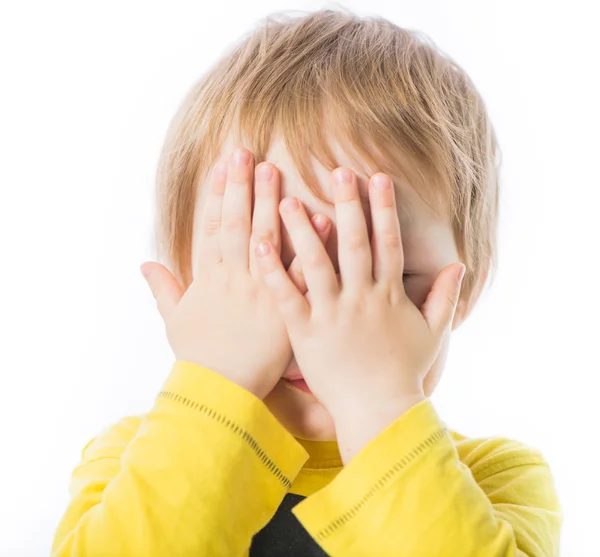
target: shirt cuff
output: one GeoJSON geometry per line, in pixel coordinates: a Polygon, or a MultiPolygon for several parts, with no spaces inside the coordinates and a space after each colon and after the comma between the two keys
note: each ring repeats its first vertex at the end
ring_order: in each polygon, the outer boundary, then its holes
{"type": "Polygon", "coordinates": [[[448,430],[437,414],[430,400],[426,399],[412,407],[367,444],[353,458],[327,486],[296,505],[292,511],[310,535],[330,554],[339,555],[340,547],[350,547],[348,538],[362,534],[371,539],[381,533],[382,511],[377,502],[380,495],[416,467],[426,454],[444,438],[449,436],[448,430]]]}
{"type": "Polygon", "coordinates": [[[261,399],[237,384],[221,375],[205,367],[186,361],[176,361],[163,387],[158,400],[176,402],[185,410],[196,414],[202,419],[212,420],[222,426],[224,435],[234,436],[246,443],[265,467],[288,489],[310,455],[275,417],[261,399]]]}

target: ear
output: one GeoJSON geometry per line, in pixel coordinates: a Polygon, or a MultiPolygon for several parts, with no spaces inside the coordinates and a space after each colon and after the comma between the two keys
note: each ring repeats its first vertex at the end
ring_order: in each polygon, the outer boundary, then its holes
{"type": "Polygon", "coordinates": [[[460,296],[455,312],[452,324],[452,329],[453,331],[459,327],[469,316],[479,299],[488,276],[488,269],[484,267],[481,271],[474,284],[471,292],[469,296],[460,296]]]}

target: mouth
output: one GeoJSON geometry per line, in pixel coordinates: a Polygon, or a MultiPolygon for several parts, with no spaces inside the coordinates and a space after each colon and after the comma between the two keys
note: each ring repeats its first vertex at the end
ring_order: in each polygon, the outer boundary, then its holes
{"type": "Polygon", "coordinates": [[[303,378],[293,380],[283,377],[282,380],[285,385],[291,387],[289,388],[294,388],[306,393],[312,394],[312,392],[303,378]]]}
{"type": "Polygon", "coordinates": [[[285,372],[281,379],[285,386],[297,389],[308,394],[312,394],[312,392],[305,381],[301,371],[298,367],[294,359],[285,372]]]}

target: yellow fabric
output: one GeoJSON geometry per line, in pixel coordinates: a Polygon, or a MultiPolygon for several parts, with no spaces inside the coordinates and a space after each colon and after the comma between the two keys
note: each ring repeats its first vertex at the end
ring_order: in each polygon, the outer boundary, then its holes
{"type": "Polygon", "coordinates": [[[53,557],[129,556],[160,557],[194,556],[247,557],[253,535],[269,522],[287,491],[307,496],[292,511],[313,539],[332,557],[467,556],[557,556],[561,514],[549,468],[538,452],[509,439],[469,439],[447,430],[429,399],[417,405],[395,421],[343,467],[335,442],[316,442],[296,439],[278,422],[261,400],[213,371],[188,362],[176,361],[152,410],[142,417],[127,417],[101,433],[84,447],[80,464],[74,470],[70,487],[71,501],[57,529],[52,550],[53,557]]]}

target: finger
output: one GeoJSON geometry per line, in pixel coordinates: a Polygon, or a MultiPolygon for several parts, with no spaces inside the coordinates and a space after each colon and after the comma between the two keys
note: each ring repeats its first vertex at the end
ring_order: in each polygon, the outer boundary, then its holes
{"type": "Polygon", "coordinates": [[[293,329],[310,317],[310,307],[306,299],[297,289],[288,275],[274,246],[269,243],[261,243],[256,248],[256,257],[263,280],[274,296],[285,324],[288,329],[288,333],[293,334],[293,329]]]}
{"type": "Polygon", "coordinates": [[[447,327],[451,326],[456,308],[459,298],[462,281],[466,267],[462,263],[450,265],[444,268],[438,275],[421,309],[423,315],[431,331],[440,339],[447,327]]]}
{"type": "Polygon", "coordinates": [[[238,149],[229,157],[225,192],[223,197],[222,218],[220,241],[223,263],[231,268],[248,269],[249,257],[249,244],[251,225],[251,208],[254,168],[252,154],[246,149],[238,149]]]}
{"type": "Polygon", "coordinates": [[[341,278],[344,289],[359,290],[372,283],[372,259],[365,216],[360,198],[355,174],[347,169],[341,167],[332,173],[338,240],[338,258],[341,278]]]}
{"type": "Polygon", "coordinates": [[[391,285],[403,285],[402,281],[404,262],[403,251],[400,226],[395,197],[395,192],[391,179],[385,174],[379,173],[372,176],[369,185],[369,194],[372,223],[372,237],[371,241],[373,257],[373,276],[376,281],[391,285]]]}
{"type": "Polygon", "coordinates": [[[316,303],[325,304],[339,293],[339,288],[332,262],[318,236],[311,224],[304,208],[297,199],[289,197],[284,199],[280,204],[280,212],[285,226],[290,236],[293,247],[303,272],[307,288],[311,293],[311,299],[316,303]]]}
{"type": "Polygon", "coordinates": [[[198,224],[198,244],[195,256],[193,258],[193,277],[198,276],[199,268],[220,263],[221,259],[220,238],[223,196],[225,191],[228,161],[223,161],[214,166],[210,180],[209,189],[204,207],[201,212],[202,216],[198,224]]]}
{"type": "MultiPolygon", "coordinates": [[[[299,291],[305,295],[308,289],[306,283],[302,270],[299,257],[295,257],[289,267],[287,272],[290,278],[299,291]]],[[[331,229],[331,222],[325,215],[317,214],[312,217],[311,222],[321,241],[324,246],[326,245],[331,229]]]]}
{"type": "Polygon", "coordinates": [[[175,278],[169,270],[161,264],[154,262],[145,262],[140,266],[140,270],[151,290],[152,294],[156,301],[159,312],[164,321],[166,322],[170,314],[177,306],[183,295],[183,291],[175,278]]]}
{"type": "Polygon", "coordinates": [[[253,276],[258,276],[259,272],[255,252],[256,246],[261,243],[270,242],[280,254],[280,220],[278,208],[280,199],[280,183],[278,174],[275,167],[269,163],[262,163],[255,168],[254,189],[254,209],[252,217],[252,231],[249,256],[250,262],[250,271],[253,276]]]}

